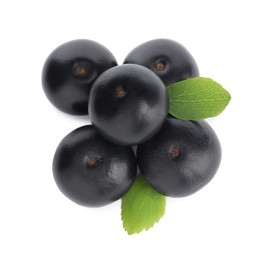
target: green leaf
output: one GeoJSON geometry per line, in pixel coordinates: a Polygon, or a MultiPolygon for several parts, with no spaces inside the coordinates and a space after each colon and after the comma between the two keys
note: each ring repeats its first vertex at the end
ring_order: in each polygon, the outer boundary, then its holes
{"type": "Polygon", "coordinates": [[[165,212],[166,199],[165,196],[159,193],[152,188],[146,181],[142,175],[138,175],[134,183],[129,191],[122,197],[121,212],[121,217],[123,222],[123,226],[129,235],[139,233],[145,229],[146,230],[154,226],[153,225],[161,219],[165,212]]]}
{"type": "Polygon", "coordinates": [[[184,120],[200,120],[216,116],[222,112],[228,104],[231,98],[229,92],[223,88],[220,84],[209,78],[199,77],[195,77],[197,78],[192,78],[172,84],[167,88],[169,97],[169,113],[175,117],[184,120]]]}

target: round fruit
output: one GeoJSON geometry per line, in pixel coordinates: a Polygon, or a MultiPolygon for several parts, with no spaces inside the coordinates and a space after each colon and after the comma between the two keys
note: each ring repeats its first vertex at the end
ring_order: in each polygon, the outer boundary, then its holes
{"type": "Polygon", "coordinates": [[[144,142],[153,136],[161,127],[168,113],[168,95],[163,83],[155,74],[145,67],[138,65],[129,64],[115,67],[108,70],[101,75],[95,82],[91,91],[89,106],[89,110],[91,121],[105,138],[112,142],[122,145],[135,145],[144,142]]]}
{"type": "Polygon", "coordinates": [[[112,67],[117,65],[116,59],[108,49],[96,42],[89,40],[73,40],[62,45],[55,49],[48,57],[44,65],[42,75],[42,83],[45,94],[52,104],[62,111],[74,115],[84,115],[88,114],[88,99],[91,87],[96,78],[104,71],[112,67]]]}
{"type": "Polygon", "coordinates": [[[171,197],[180,197],[192,194],[200,189],[208,183],[214,176],[219,166],[221,159],[221,149],[219,141],[214,131],[206,121],[183,121],[171,118],[168,118],[160,131],[151,140],[137,147],[137,160],[140,171],[146,179],[158,192],[171,197]]]}
{"type": "Polygon", "coordinates": [[[135,156],[132,148],[119,146],[109,143],[100,136],[95,128],[91,125],[81,127],[68,134],[60,143],[56,151],[53,162],[53,174],[57,185],[63,194],[73,201],[80,205],[94,207],[103,206],[112,202],[122,197],[128,190],[136,177],[137,167],[135,156]]]}
{"type": "Polygon", "coordinates": [[[162,80],[166,87],[173,83],[184,80],[188,78],[197,77],[199,76],[199,72],[198,67],[194,59],[184,46],[172,40],[166,39],[155,39],[142,44],[137,47],[130,52],[125,59],[124,63],[126,64],[130,63],[142,65],[150,69],[158,75],[162,80]]]}

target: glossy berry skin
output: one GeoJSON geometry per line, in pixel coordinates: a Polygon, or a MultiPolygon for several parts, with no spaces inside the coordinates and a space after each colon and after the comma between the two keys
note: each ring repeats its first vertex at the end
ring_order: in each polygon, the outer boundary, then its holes
{"type": "Polygon", "coordinates": [[[59,145],[55,153],[53,163],[53,174],[57,185],[63,194],[71,200],[81,205],[91,207],[97,207],[106,205],[119,199],[128,191],[136,176],[137,170],[137,166],[135,156],[132,148],[119,146],[109,143],[101,137],[93,126],[89,125],[78,128],[66,136],[59,145]]]}
{"type": "Polygon", "coordinates": [[[144,43],[140,45],[131,51],[127,56],[124,61],[125,64],[139,64],[144,66],[150,69],[159,76],[166,86],[168,86],[176,82],[184,80],[190,78],[199,76],[199,72],[197,64],[192,56],[185,47],[178,43],[172,40],[166,39],[156,39],[144,43]]]}
{"type": "Polygon", "coordinates": [[[53,105],[63,112],[74,115],[88,115],[88,99],[91,88],[95,80],[101,73],[110,68],[117,65],[116,59],[108,49],[96,42],[89,40],[73,40],[62,45],[55,49],[48,57],[44,65],[42,75],[42,81],[43,89],[47,97],[53,105]]]}
{"type": "Polygon", "coordinates": [[[108,70],[101,75],[95,82],[91,91],[89,106],[89,110],[91,121],[104,137],[111,142],[126,146],[139,144],[147,140],[157,133],[166,118],[168,111],[168,95],[163,83],[155,74],[148,69],[142,66],[129,64],[115,67],[108,70]]]}
{"type": "Polygon", "coordinates": [[[219,141],[214,131],[206,121],[183,121],[171,118],[168,118],[160,131],[151,140],[137,147],[137,160],[140,171],[151,185],[159,192],[167,196],[174,197],[181,197],[190,195],[201,189],[204,186],[213,178],[219,166],[221,159],[221,149],[219,141]]]}

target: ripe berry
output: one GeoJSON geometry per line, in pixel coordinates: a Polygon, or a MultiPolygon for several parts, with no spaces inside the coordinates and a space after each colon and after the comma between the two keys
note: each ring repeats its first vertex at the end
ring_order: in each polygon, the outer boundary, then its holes
{"type": "Polygon", "coordinates": [[[117,65],[116,59],[108,49],[96,42],[89,40],[74,40],[64,44],[55,49],[48,57],[43,67],[42,78],[43,89],[50,102],[59,109],[64,112],[75,115],[84,115],[88,114],[88,100],[91,87],[95,80],[101,73],[110,68],[117,65]]]}
{"type": "Polygon", "coordinates": [[[165,195],[173,197],[180,197],[192,194],[200,189],[208,183],[214,176],[219,166],[221,158],[221,149],[219,141],[215,133],[206,121],[183,121],[171,118],[168,118],[159,132],[151,139],[137,148],[137,160],[140,171],[151,185],[159,192],[165,195]]]}
{"type": "Polygon", "coordinates": [[[109,143],[100,136],[95,128],[91,125],[81,127],[68,134],[60,143],[56,151],[53,162],[53,172],[56,183],[63,194],[73,201],[80,205],[94,207],[103,206],[112,202],[122,197],[128,190],[136,177],[137,167],[135,156],[132,148],[119,146],[109,143]]]}
{"type": "Polygon", "coordinates": [[[124,64],[137,64],[142,65],[150,69],[160,77],[166,86],[168,86],[173,83],[184,80],[188,78],[197,77],[199,76],[199,72],[198,67],[194,59],[184,46],[172,40],[166,39],[155,39],[142,44],[137,47],[130,52],[125,59],[124,64]]]}
{"type": "Polygon", "coordinates": [[[115,67],[108,70],[101,75],[95,82],[90,95],[89,110],[91,121],[104,137],[108,140],[117,144],[124,145],[135,145],[144,142],[153,136],[161,127],[168,113],[168,98],[166,90],[162,81],[155,74],[145,67],[138,65],[129,64],[115,67]]]}

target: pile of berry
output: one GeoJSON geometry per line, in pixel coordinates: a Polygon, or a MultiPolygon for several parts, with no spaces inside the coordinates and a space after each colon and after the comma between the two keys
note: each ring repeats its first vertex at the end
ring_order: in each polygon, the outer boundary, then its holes
{"type": "Polygon", "coordinates": [[[219,166],[221,158],[221,149],[219,141],[215,133],[206,121],[180,120],[169,114],[169,98],[167,87],[178,82],[199,76],[199,72],[196,62],[189,52],[180,44],[174,41],[166,39],[157,39],[145,43],[132,50],[125,59],[123,65],[118,66],[116,60],[110,51],[103,46],[91,40],[76,40],[65,43],[54,50],[47,59],[43,67],[42,81],[44,92],[53,105],[62,111],[74,115],[89,115],[92,125],[83,126],[73,131],[62,140],[55,153],[53,163],[53,172],[56,183],[63,194],[73,201],[81,205],[92,207],[104,206],[121,198],[128,192],[136,178],[138,169],[149,185],[161,194],[173,197],[180,197],[189,195],[196,192],[208,183],[214,176],[219,166]]]}

